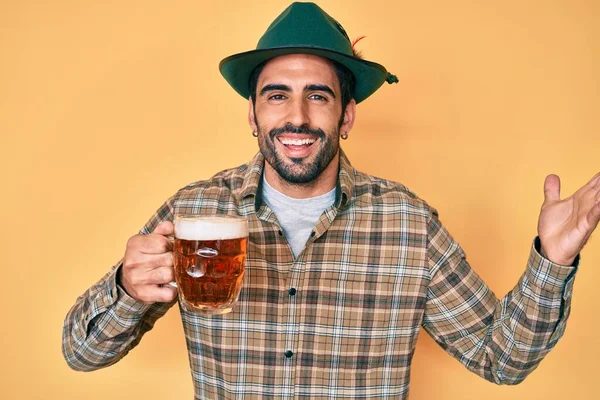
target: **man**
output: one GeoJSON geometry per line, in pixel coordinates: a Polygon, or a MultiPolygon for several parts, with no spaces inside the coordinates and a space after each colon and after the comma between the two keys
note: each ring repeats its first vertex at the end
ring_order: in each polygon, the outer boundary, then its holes
{"type": "Polygon", "coordinates": [[[233,55],[221,63],[221,73],[237,92],[249,100],[249,123],[261,151],[249,163],[181,189],[161,207],[140,232],[128,241],[124,257],[106,276],[79,298],[65,319],[62,349],[71,368],[88,371],[115,363],[129,351],[174,303],[177,293],[165,284],[173,280],[173,259],[168,236],[173,233],[172,216],[180,213],[240,215],[248,218],[250,233],[245,282],[238,304],[230,314],[207,316],[181,311],[187,341],[196,399],[246,398],[407,398],[411,360],[421,325],[449,353],[474,372],[497,384],[518,384],[528,375],[562,335],[569,315],[573,281],[579,253],[600,220],[600,173],[568,199],[559,200],[559,178],[551,175],[545,181],[545,199],[539,219],[538,232],[525,271],[515,288],[499,302],[467,263],[463,251],[442,226],[434,209],[400,184],[369,176],[353,169],[338,144],[352,129],[357,105],[387,81],[394,82],[396,78],[379,65],[353,56],[352,45],[341,25],[312,3],[294,3],[272,23],[254,51],[233,55]]]}

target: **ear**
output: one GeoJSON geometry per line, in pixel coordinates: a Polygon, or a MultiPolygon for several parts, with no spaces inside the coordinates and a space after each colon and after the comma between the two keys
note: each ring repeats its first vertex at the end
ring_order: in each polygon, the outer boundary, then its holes
{"type": "Polygon", "coordinates": [[[250,127],[251,128],[253,132],[258,130],[258,128],[256,124],[256,120],[255,118],[253,100],[251,96],[249,98],[249,103],[248,120],[250,127]]]}
{"type": "Polygon", "coordinates": [[[344,112],[344,116],[342,124],[340,128],[340,133],[349,132],[353,127],[355,121],[356,107],[356,103],[353,98],[347,105],[344,112]]]}

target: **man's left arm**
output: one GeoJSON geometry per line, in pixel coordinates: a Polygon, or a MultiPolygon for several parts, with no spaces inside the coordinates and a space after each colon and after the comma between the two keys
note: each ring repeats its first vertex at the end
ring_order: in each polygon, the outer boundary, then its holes
{"type": "Polygon", "coordinates": [[[531,251],[526,270],[516,286],[503,299],[498,300],[468,264],[463,251],[442,226],[437,217],[437,212],[432,210],[428,224],[429,245],[428,250],[431,278],[423,323],[424,327],[439,344],[468,368],[486,379],[499,384],[515,384],[520,382],[535,368],[563,334],[569,313],[574,275],[579,261],[578,255],[600,220],[600,173],[572,196],[563,200],[559,199],[559,180],[554,174],[545,179],[545,198],[538,225],[538,236],[531,251]]]}

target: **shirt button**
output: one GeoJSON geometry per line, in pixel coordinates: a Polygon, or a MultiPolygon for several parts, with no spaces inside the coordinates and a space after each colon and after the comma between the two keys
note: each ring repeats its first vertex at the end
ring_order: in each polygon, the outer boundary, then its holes
{"type": "Polygon", "coordinates": [[[293,352],[290,350],[286,350],[284,353],[285,357],[287,358],[291,358],[293,356],[293,352]]]}
{"type": "Polygon", "coordinates": [[[282,230],[279,230],[278,232],[279,236],[283,236],[283,234],[282,230]]]}
{"type": "Polygon", "coordinates": [[[288,294],[291,296],[294,296],[296,294],[297,290],[295,288],[291,288],[288,290],[288,294]]]}
{"type": "Polygon", "coordinates": [[[311,237],[315,237],[316,236],[316,232],[314,231],[311,232],[311,237]]]}

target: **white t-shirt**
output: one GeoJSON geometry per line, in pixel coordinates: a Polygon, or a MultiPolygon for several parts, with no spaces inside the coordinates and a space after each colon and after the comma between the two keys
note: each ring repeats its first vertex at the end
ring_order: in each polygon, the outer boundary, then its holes
{"type": "Polygon", "coordinates": [[[278,191],[268,184],[263,174],[263,187],[262,194],[265,204],[274,212],[295,257],[297,257],[303,249],[312,231],[324,210],[334,204],[335,199],[336,189],[334,188],[329,192],[319,196],[303,199],[298,199],[290,197],[278,191]]]}

